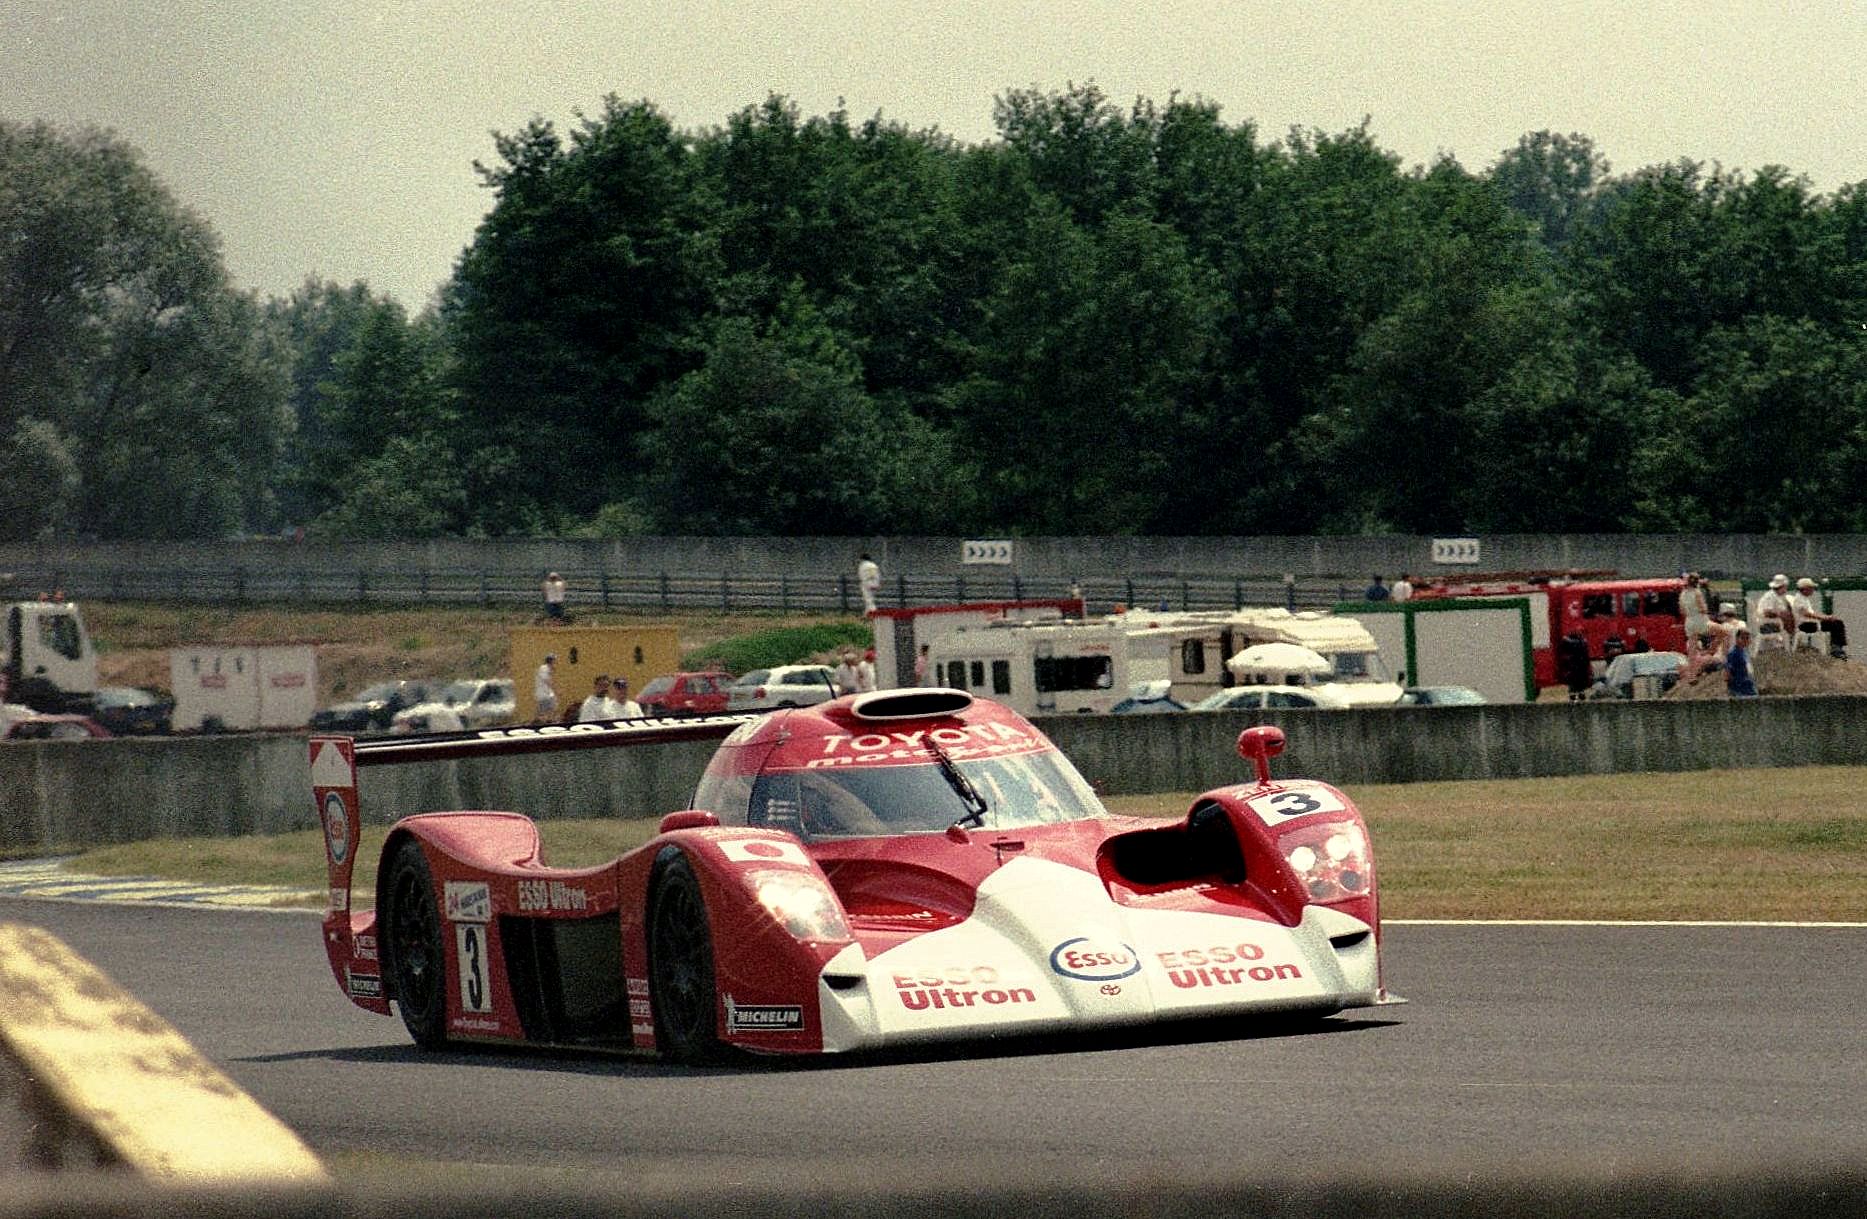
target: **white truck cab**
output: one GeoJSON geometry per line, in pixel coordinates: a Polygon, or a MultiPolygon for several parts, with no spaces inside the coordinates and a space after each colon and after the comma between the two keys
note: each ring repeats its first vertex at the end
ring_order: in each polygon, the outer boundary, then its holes
{"type": "Polygon", "coordinates": [[[48,714],[88,714],[94,710],[97,685],[97,656],[78,608],[73,602],[25,601],[6,606],[4,631],[0,631],[0,672],[6,677],[0,699],[26,705],[48,714]]]}

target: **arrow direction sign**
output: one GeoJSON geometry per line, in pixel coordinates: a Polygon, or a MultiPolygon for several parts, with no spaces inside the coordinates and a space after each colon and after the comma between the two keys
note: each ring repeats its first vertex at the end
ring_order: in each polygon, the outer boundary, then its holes
{"type": "Polygon", "coordinates": [[[1012,565],[1013,560],[1013,543],[1009,540],[967,540],[962,543],[962,564],[1012,565]]]}
{"type": "Polygon", "coordinates": [[[1432,542],[1432,561],[1436,564],[1476,564],[1480,562],[1480,541],[1476,538],[1435,538],[1432,542]]]}

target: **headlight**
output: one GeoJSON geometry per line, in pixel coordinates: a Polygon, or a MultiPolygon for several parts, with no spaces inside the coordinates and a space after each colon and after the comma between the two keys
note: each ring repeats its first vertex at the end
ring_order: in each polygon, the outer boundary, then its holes
{"type": "Polygon", "coordinates": [[[761,904],[795,938],[808,941],[848,941],[852,937],[837,900],[827,886],[810,872],[773,869],[751,872],[748,877],[761,904]]]}
{"type": "Polygon", "coordinates": [[[1372,880],[1372,859],[1365,831],[1356,823],[1339,821],[1297,827],[1279,838],[1279,847],[1313,901],[1328,903],[1369,894],[1372,880]]]}

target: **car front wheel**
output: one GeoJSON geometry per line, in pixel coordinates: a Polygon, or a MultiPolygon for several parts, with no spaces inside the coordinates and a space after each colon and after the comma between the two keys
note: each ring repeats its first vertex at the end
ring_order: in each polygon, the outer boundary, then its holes
{"type": "Polygon", "coordinates": [[[710,934],[704,900],[687,857],[676,851],[666,856],[656,872],[649,908],[649,944],[651,992],[658,1044],[666,1058],[693,1065],[719,1060],[722,1049],[718,1036],[718,1005],[710,934]]]}

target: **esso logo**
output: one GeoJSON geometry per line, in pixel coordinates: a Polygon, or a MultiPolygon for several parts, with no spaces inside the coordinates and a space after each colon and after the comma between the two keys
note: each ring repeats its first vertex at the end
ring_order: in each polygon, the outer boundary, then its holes
{"type": "Polygon", "coordinates": [[[340,865],[345,862],[349,851],[349,832],[347,811],[340,795],[334,791],[326,794],[324,805],[324,818],[326,838],[332,861],[340,865]]]}
{"type": "Polygon", "coordinates": [[[1093,982],[1106,982],[1131,976],[1140,970],[1139,957],[1131,947],[1122,943],[1109,944],[1086,937],[1077,937],[1057,945],[1050,954],[1050,966],[1057,975],[1093,982]]]}

